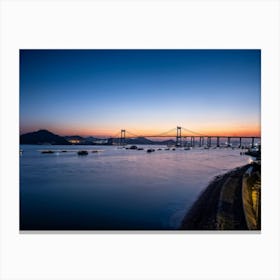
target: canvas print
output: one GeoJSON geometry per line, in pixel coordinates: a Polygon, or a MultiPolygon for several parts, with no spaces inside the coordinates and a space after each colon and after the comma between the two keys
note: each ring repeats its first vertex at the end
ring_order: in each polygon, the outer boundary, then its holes
{"type": "Polygon", "coordinates": [[[20,184],[19,188],[20,202],[19,229],[23,231],[167,231],[257,231],[261,229],[261,126],[260,122],[261,78],[261,51],[253,49],[240,50],[140,49],[62,50],[24,49],[19,51],[20,85],[20,129],[19,136],[20,184]]]}

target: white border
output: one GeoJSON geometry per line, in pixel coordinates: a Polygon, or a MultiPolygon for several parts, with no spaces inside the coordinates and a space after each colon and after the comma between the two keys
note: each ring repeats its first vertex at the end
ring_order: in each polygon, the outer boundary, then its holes
{"type": "Polygon", "coordinates": [[[0,243],[1,256],[0,279],[187,279],[279,279],[279,220],[279,76],[279,2],[267,0],[253,1],[155,1],[51,1],[1,0],[1,97],[0,101],[1,141],[1,236],[0,243]],[[262,234],[257,234],[88,234],[18,234],[18,116],[18,58],[19,50],[24,48],[163,48],[240,48],[253,48],[262,50],[262,215],[262,234]]]}

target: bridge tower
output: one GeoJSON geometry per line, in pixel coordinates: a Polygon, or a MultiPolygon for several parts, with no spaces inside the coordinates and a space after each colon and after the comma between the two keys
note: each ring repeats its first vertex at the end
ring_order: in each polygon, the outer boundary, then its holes
{"type": "Polygon", "coordinates": [[[176,141],[176,146],[181,147],[182,145],[182,140],[181,127],[177,126],[177,130],[176,141]]]}
{"type": "Polygon", "coordinates": [[[121,130],[120,145],[124,146],[125,144],[125,138],[126,130],[124,129],[121,130]]]}

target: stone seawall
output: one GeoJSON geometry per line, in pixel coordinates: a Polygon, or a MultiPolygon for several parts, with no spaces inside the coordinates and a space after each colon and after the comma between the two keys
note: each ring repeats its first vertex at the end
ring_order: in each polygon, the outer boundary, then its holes
{"type": "MultiPolygon", "coordinates": [[[[235,169],[225,174],[216,177],[209,185],[193,205],[182,221],[180,229],[185,230],[254,230],[259,229],[259,223],[254,221],[253,216],[252,209],[259,209],[259,205],[254,205],[254,199],[252,195],[254,190],[254,181],[250,175],[246,175],[248,170],[254,169],[252,165],[246,165],[235,169]]],[[[258,217],[254,219],[258,222],[258,217]]]]}
{"type": "Polygon", "coordinates": [[[260,209],[260,178],[258,173],[257,175],[252,166],[245,173],[243,176],[242,185],[242,194],[243,208],[246,221],[249,230],[259,230],[261,229],[260,220],[260,214],[261,216],[260,209]]]}

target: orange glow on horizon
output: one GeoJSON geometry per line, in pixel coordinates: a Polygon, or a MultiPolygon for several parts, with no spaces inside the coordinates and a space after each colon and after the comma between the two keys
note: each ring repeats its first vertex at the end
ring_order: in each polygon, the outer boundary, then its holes
{"type": "MultiPolygon", "coordinates": [[[[126,137],[141,136],[155,136],[159,135],[168,130],[162,131],[157,130],[159,129],[151,130],[152,129],[146,130],[138,130],[126,128],[125,127],[118,130],[116,130],[87,129],[79,130],[80,129],[74,130],[55,130],[54,133],[64,136],[68,136],[77,135],[85,137],[90,136],[113,137],[117,137],[121,133],[121,129],[126,129],[126,137]]],[[[259,127],[242,128],[236,129],[228,127],[229,128],[217,129],[219,128],[211,129],[201,129],[197,132],[200,134],[196,134],[189,132],[182,129],[182,136],[198,136],[201,134],[204,136],[242,136],[247,137],[252,136],[261,137],[261,131],[259,127]]],[[[162,135],[172,137],[176,136],[176,128],[168,133],[162,135]]]]}
{"type": "MultiPolygon", "coordinates": [[[[62,127],[51,126],[31,128],[31,127],[26,131],[20,133],[24,133],[36,131],[40,129],[46,129],[53,133],[63,136],[74,136],[76,135],[84,137],[92,136],[101,137],[119,137],[122,129],[126,130],[126,137],[149,136],[155,136],[160,135],[173,137],[176,136],[176,126],[171,124],[173,128],[168,124],[160,124],[160,126],[154,125],[152,126],[148,124],[146,129],[142,127],[138,126],[138,129],[135,129],[130,126],[116,127],[106,127],[106,129],[97,127],[93,128],[89,128],[84,126],[73,127],[69,126],[62,127]],[[156,130],[152,128],[156,126],[156,130]]],[[[192,124],[190,130],[197,132],[197,134],[191,133],[183,128],[187,126],[182,125],[182,136],[237,136],[235,137],[242,136],[246,137],[252,136],[261,137],[261,128],[259,124],[255,123],[256,124],[248,124],[244,125],[234,124],[192,124]]]]}

